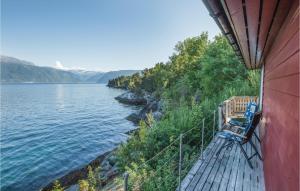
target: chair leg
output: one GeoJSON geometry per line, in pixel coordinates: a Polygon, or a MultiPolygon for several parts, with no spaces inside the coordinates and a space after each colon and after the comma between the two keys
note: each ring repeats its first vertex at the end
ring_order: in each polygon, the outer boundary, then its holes
{"type": "Polygon", "coordinates": [[[254,134],[256,138],[259,142],[260,144],[261,142],[261,141],[259,137],[258,136],[254,130],[254,134]]]}
{"type": "Polygon", "coordinates": [[[252,141],[253,140],[249,140],[249,141],[251,145],[255,151],[256,152],[255,155],[256,153],[261,161],[262,159],[262,157],[258,151],[256,147],[252,141]]]}
{"type": "Polygon", "coordinates": [[[253,169],[252,163],[251,162],[248,156],[241,143],[239,141],[238,144],[241,149],[241,150],[247,161],[249,166],[250,166],[251,169],[253,169]]]}

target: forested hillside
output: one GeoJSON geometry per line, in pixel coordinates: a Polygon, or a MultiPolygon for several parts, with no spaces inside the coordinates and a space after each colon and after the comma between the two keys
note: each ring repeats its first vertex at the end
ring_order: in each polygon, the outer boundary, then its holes
{"type": "Polygon", "coordinates": [[[120,76],[129,76],[135,73],[141,72],[138,70],[120,70],[118,71],[112,71],[104,73],[101,77],[96,80],[97,83],[108,83],[109,80],[116,78],[120,76]]]}
{"type": "MultiPolygon", "coordinates": [[[[151,93],[158,99],[162,100],[164,104],[164,118],[156,123],[149,115],[149,119],[146,123],[140,122],[140,131],[131,138],[128,143],[123,145],[118,149],[117,154],[120,168],[129,172],[132,179],[131,184],[137,186],[142,190],[175,190],[178,176],[177,161],[169,158],[178,152],[176,149],[156,158],[146,165],[142,165],[174,140],[179,134],[195,127],[199,127],[203,118],[206,118],[206,132],[212,131],[212,113],[223,100],[235,95],[258,95],[259,85],[259,71],[247,71],[245,67],[236,56],[226,38],[220,35],[216,36],[212,41],[208,40],[208,33],[203,33],[199,36],[190,38],[178,43],[175,47],[175,51],[167,63],[158,63],[152,68],[146,69],[141,72],[128,77],[120,77],[109,81],[108,86],[127,89],[136,93],[141,94],[146,91],[151,93]]],[[[186,153],[184,163],[191,163],[193,154],[191,152],[188,156],[186,153]]],[[[194,141],[184,147],[192,149],[196,146],[194,141]]],[[[200,136],[200,133],[195,133],[195,137],[200,136]]]]}
{"type": "Polygon", "coordinates": [[[247,71],[244,65],[239,62],[232,49],[224,36],[216,36],[213,41],[209,41],[207,33],[203,33],[199,36],[190,38],[178,43],[175,47],[175,51],[167,63],[158,63],[152,68],[146,68],[140,73],[136,73],[131,76],[123,76],[113,79],[108,82],[108,87],[124,88],[140,94],[143,90],[154,94],[159,99],[161,98],[169,100],[173,100],[173,103],[178,103],[177,101],[190,105],[194,98],[201,99],[202,102],[222,95],[226,97],[227,93],[235,91],[238,94],[256,94],[258,89],[257,85],[258,75],[257,71],[247,71]]]}

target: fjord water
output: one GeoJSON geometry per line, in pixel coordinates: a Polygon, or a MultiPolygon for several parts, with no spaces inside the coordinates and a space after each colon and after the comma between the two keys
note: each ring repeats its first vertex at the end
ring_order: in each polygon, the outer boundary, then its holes
{"type": "Polygon", "coordinates": [[[118,144],[127,139],[125,132],[134,128],[133,124],[123,118],[139,108],[123,105],[117,102],[114,97],[122,93],[123,90],[111,89],[102,84],[15,84],[13,85],[1,85],[1,191],[34,191],[39,189],[51,181],[71,171],[87,164],[101,154],[113,148],[118,144]]]}

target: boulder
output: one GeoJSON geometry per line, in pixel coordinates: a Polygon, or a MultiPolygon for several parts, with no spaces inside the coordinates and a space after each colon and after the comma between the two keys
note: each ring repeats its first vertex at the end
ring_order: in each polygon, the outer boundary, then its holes
{"type": "Polygon", "coordinates": [[[115,155],[111,155],[108,159],[109,164],[112,166],[114,166],[116,163],[117,159],[115,155]]]}
{"type": "Polygon", "coordinates": [[[106,176],[109,178],[113,177],[119,174],[119,171],[117,167],[115,166],[114,166],[110,169],[111,170],[107,172],[106,176]]]}
{"type": "Polygon", "coordinates": [[[112,166],[107,159],[103,161],[101,165],[101,171],[109,171],[112,167],[112,166]]]}
{"type": "Polygon", "coordinates": [[[130,114],[130,115],[126,117],[126,119],[134,123],[134,124],[138,124],[141,119],[141,116],[140,118],[139,113],[134,113],[130,114]]]}
{"type": "Polygon", "coordinates": [[[146,120],[147,118],[147,114],[151,112],[152,112],[153,116],[155,120],[160,120],[162,116],[162,105],[161,101],[159,101],[153,100],[155,101],[148,102],[141,111],[137,113],[133,113],[126,117],[126,119],[133,122],[133,123],[138,124],[140,120],[146,120]]]}
{"type": "Polygon", "coordinates": [[[163,115],[160,111],[157,111],[152,113],[153,115],[153,119],[154,117],[155,121],[159,121],[162,117],[163,115]]]}
{"type": "Polygon", "coordinates": [[[126,104],[135,105],[143,105],[147,104],[147,99],[143,97],[145,96],[135,94],[135,93],[130,92],[126,92],[114,98],[117,100],[122,103],[126,104]]]}

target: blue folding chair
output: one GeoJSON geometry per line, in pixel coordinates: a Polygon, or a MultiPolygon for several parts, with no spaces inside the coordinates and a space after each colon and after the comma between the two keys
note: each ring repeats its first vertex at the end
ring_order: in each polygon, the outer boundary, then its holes
{"type": "MultiPolygon", "coordinates": [[[[243,122],[236,120],[232,119],[228,122],[229,126],[229,127],[227,125],[227,128],[233,128],[234,127],[240,129],[241,131],[245,131],[246,127],[250,124],[254,116],[255,112],[259,111],[258,110],[258,105],[254,102],[249,102],[247,106],[246,110],[244,114],[244,122],[243,122]]],[[[258,141],[261,142],[261,141],[255,131],[254,134],[258,141]]]]}
{"type": "Polygon", "coordinates": [[[233,126],[246,126],[252,119],[254,115],[254,113],[258,111],[258,105],[254,102],[249,102],[247,106],[246,110],[244,114],[244,117],[245,121],[243,122],[237,120],[231,119],[228,123],[233,126]]]}
{"type": "Polygon", "coordinates": [[[225,140],[223,144],[217,152],[216,155],[218,156],[222,149],[226,147],[230,147],[234,144],[237,144],[240,148],[248,163],[251,168],[253,169],[253,167],[250,160],[255,156],[258,155],[259,159],[262,160],[262,158],[257,149],[253,143],[251,139],[253,134],[255,133],[255,130],[261,118],[262,114],[261,112],[256,112],[253,117],[250,123],[247,125],[242,133],[237,133],[227,130],[223,130],[216,134],[220,138],[226,139],[225,140]],[[254,154],[249,157],[243,147],[244,143],[245,144],[249,142],[253,148],[255,152],[254,154]]]}

